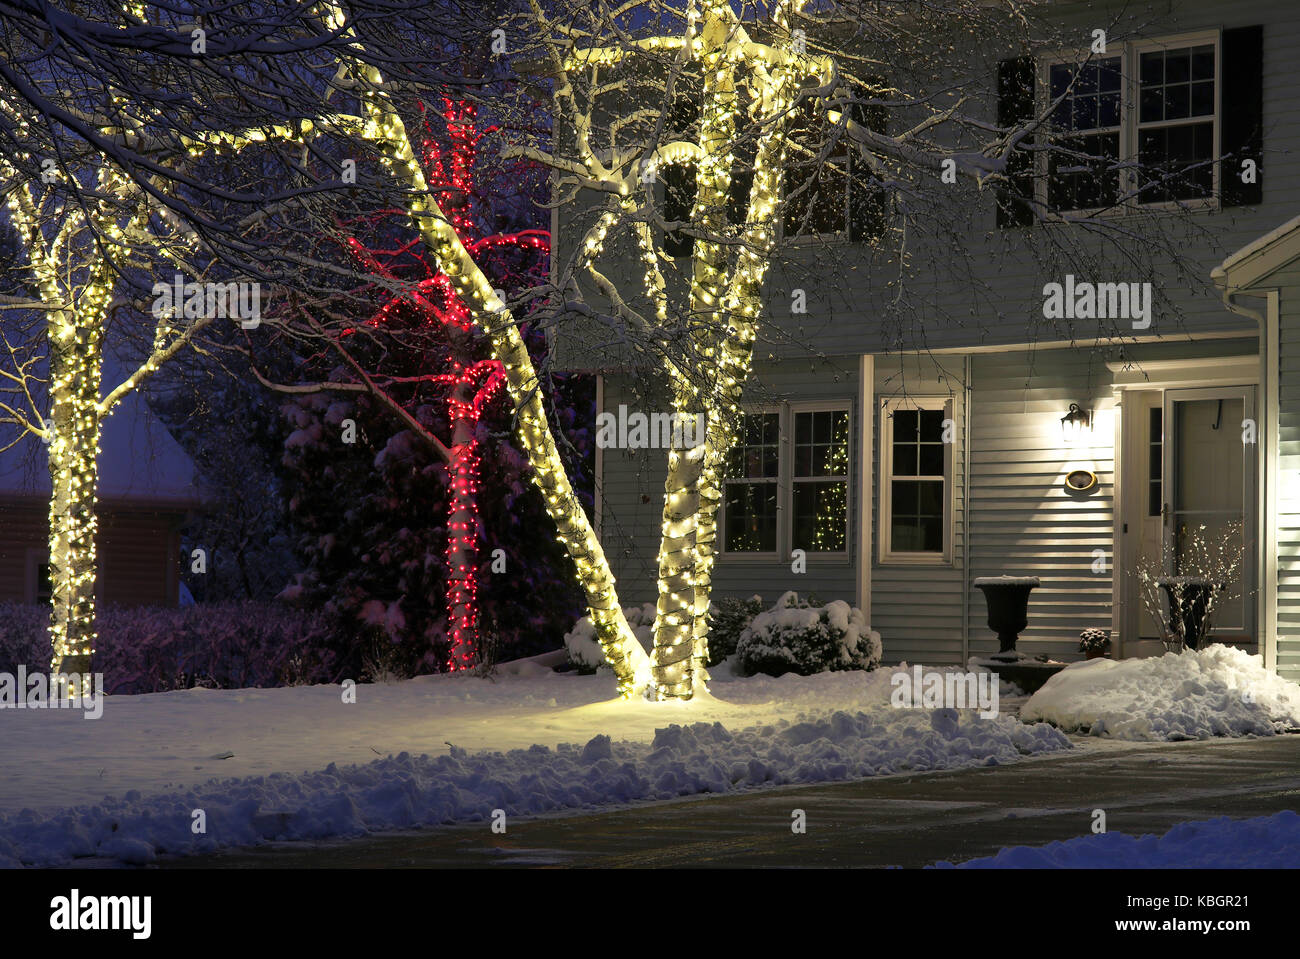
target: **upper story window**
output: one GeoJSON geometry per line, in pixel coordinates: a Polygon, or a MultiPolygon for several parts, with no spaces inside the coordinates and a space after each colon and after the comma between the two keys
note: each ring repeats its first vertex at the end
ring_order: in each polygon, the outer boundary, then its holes
{"type": "Polygon", "coordinates": [[[808,99],[802,103],[791,120],[788,134],[789,154],[783,178],[784,208],[783,227],[785,236],[842,235],[848,230],[849,180],[848,174],[849,152],[845,136],[830,143],[830,125],[823,121],[815,100],[808,99]]]}
{"type": "MultiPolygon", "coordinates": [[[[885,233],[889,202],[888,192],[863,158],[860,149],[847,132],[838,129],[827,117],[827,107],[822,101],[804,99],[792,117],[787,135],[788,153],[782,179],[782,233],[786,238],[805,237],[845,238],[852,242],[872,241],[885,233]]],[[[888,129],[889,111],[883,104],[884,79],[870,78],[871,86],[854,85],[856,99],[848,104],[849,119],[873,132],[884,134],[888,129]]]]}
{"type": "Polygon", "coordinates": [[[1216,153],[1216,44],[1208,43],[1168,49],[1138,50],[1139,105],[1137,123],[1137,156],[1141,171],[1141,199],[1148,203],[1213,197],[1216,153]]]}
{"type": "Polygon", "coordinates": [[[1213,204],[1218,200],[1217,168],[1219,161],[1219,34],[1206,33],[1174,40],[1110,46],[1108,54],[1082,62],[1063,60],[1045,62],[1040,71],[1040,94],[1045,106],[1054,104],[1049,119],[1054,148],[1041,162],[1047,166],[1038,197],[1052,210],[1064,212],[1107,210],[1127,201],[1145,205],[1193,201],[1213,204]]]}
{"type": "Polygon", "coordinates": [[[1113,206],[1118,200],[1120,188],[1119,160],[1121,145],[1121,58],[1116,56],[1081,65],[1061,63],[1051,64],[1048,69],[1049,91],[1052,102],[1061,99],[1052,116],[1053,129],[1070,134],[1057,140],[1057,151],[1049,157],[1048,202],[1052,209],[1078,210],[1113,206]]]}

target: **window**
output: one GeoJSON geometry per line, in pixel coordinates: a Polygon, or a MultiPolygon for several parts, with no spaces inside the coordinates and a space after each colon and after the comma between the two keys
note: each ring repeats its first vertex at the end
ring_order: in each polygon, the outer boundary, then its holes
{"type": "Polygon", "coordinates": [[[1139,51],[1138,157],[1142,178],[1140,199],[1144,202],[1163,202],[1213,197],[1214,187],[1216,83],[1216,51],[1213,42],[1194,46],[1139,51]]]}
{"type": "Polygon", "coordinates": [[[1129,198],[1141,204],[1215,200],[1218,152],[1218,35],[1211,33],[1161,42],[1111,46],[1111,54],[1082,62],[1064,61],[1046,63],[1042,76],[1042,94],[1055,106],[1050,115],[1053,149],[1045,158],[1046,174],[1040,198],[1056,211],[1093,211],[1111,208],[1129,198]]]}
{"type": "Polygon", "coordinates": [[[1069,134],[1056,139],[1056,150],[1049,155],[1048,202],[1053,209],[1073,210],[1109,207],[1118,201],[1120,184],[1118,164],[1121,138],[1121,58],[1117,56],[1082,65],[1058,63],[1049,66],[1049,92],[1052,102],[1062,98],[1051,117],[1053,130],[1069,134]]]}
{"type": "Polygon", "coordinates": [[[883,401],[881,418],[880,561],[884,562],[946,563],[951,556],[952,445],[951,441],[952,405],[947,398],[916,397],[883,401]]]}
{"type": "Polygon", "coordinates": [[[783,185],[785,198],[783,226],[785,236],[836,235],[846,233],[848,221],[848,168],[849,156],[847,138],[842,135],[832,143],[827,140],[835,134],[814,99],[805,99],[792,117],[788,137],[790,157],[784,170],[783,185]]]}
{"type": "MultiPolygon", "coordinates": [[[[805,100],[792,118],[787,137],[789,154],[783,174],[782,190],[784,201],[781,224],[784,237],[817,236],[843,237],[852,242],[873,241],[885,234],[890,196],[880,173],[863,161],[861,153],[848,134],[829,121],[825,102],[805,100]]],[[[871,76],[862,84],[853,84],[853,100],[846,109],[853,122],[873,132],[884,134],[888,131],[889,111],[884,103],[885,79],[871,76]]]]}
{"type": "Polygon", "coordinates": [[[793,529],[792,548],[813,552],[844,552],[847,548],[849,451],[849,414],[846,410],[798,412],[794,413],[794,463],[792,480],[793,502],[793,529]]]}
{"type": "Polygon", "coordinates": [[[725,483],[724,550],[730,552],[776,553],[777,549],[777,508],[780,450],[780,414],[776,412],[745,414],[741,439],[732,450],[725,483]]]}
{"type": "Polygon", "coordinates": [[[731,453],[725,485],[721,525],[724,553],[788,555],[795,548],[811,554],[848,554],[851,415],[849,410],[786,405],[780,410],[745,414],[741,441],[731,453]]]}
{"type": "Polygon", "coordinates": [[[37,548],[28,548],[26,552],[26,586],[24,592],[26,602],[41,605],[48,604],[52,597],[51,568],[48,550],[37,548]]]}

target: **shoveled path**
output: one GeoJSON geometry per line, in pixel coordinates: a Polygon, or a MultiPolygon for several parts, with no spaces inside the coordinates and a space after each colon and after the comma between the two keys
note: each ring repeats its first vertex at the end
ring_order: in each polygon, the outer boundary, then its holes
{"type": "Polygon", "coordinates": [[[1090,833],[1093,809],[1104,809],[1108,831],[1160,834],[1179,822],[1223,816],[1242,818],[1300,809],[1300,735],[1249,741],[1220,741],[1132,746],[1076,738],[1079,747],[1067,756],[1032,760],[1009,766],[831,784],[774,788],[721,797],[693,799],[509,823],[506,835],[494,835],[487,823],[395,833],[332,843],[286,843],[158,863],[164,868],[311,868],[543,866],[596,867],[841,867],[926,866],[939,860],[960,861],[992,854],[1007,845],[1037,845],[1090,833]],[[790,825],[795,808],[806,812],[807,833],[794,834],[790,825]]]}

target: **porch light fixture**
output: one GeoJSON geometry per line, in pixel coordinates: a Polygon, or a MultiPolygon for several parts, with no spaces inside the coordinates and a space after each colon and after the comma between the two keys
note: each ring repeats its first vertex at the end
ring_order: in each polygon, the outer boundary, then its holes
{"type": "Polygon", "coordinates": [[[1071,403],[1068,412],[1061,419],[1064,440],[1069,443],[1082,438],[1086,430],[1089,434],[1092,430],[1092,414],[1090,410],[1084,410],[1076,403],[1071,403]]]}

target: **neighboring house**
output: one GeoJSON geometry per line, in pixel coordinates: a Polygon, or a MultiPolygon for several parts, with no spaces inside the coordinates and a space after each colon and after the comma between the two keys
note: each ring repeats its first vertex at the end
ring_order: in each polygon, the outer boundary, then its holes
{"type": "MultiPolygon", "coordinates": [[[[1159,558],[1163,534],[1179,526],[1242,524],[1247,561],[1239,599],[1222,610],[1215,636],[1261,654],[1267,667],[1300,679],[1300,217],[1300,171],[1288,158],[1300,145],[1300,101],[1289,80],[1300,41],[1300,12],[1283,4],[1250,0],[1230,4],[1173,1],[1168,18],[1110,45],[1076,99],[1073,130],[1121,160],[1136,155],[1204,166],[1181,199],[1199,202],[1185,253],[1199,275],[1220,285],[1222,297],[1187,294],[1174,271],[1147,276],[1078,276],[1079,281],[1164,283],[1182,306],[1180,321],[1156,315],[1149,327],[1098,341],[1096,322],[1076,321],[1060,336],[1043,331],[1044,284],[1067,278],[1043,274],[1026,258],[1001,253],[1006,230],[1032,242],[1033,229],[989,197],[971,260],[990,274],[998,309],[972,302],[957,270],[936,261],[932,286],[917,292],[972,320],[928,328],[908,340],[886,332],[852,301],[868,280],[812,252],[802,264],[774,266],[768,285],[775,334],[757,356],[745,444],[726,487],[714,584],[717,595],[761,595],[770,603],[787,589],[858,603],[883,637],[886,662],[956,663],[997,648],[975,577],[1004,574],[1040,576],[1019,648],[1029,653],[1076,659],[1079,630],[1097,625],[1113,630],[1114,656],[1160,652],[1159,628],[1144,612],[1132,573],[1139,561],[1159,558]],[[808,290],[808,314],[790,316],[791,290],[808,290]],[[1256,162],[1257,183],[1243,183],[1237,174],[1243,157],[1256,162]],[[807,573],[791,573],[793,549],[807,551],[807,573]],[[848,289],[838,300],[819,291],[848,289]],[[1083,415],[1063,423],[1075,404],[1083,415]]],[[[608,449],[598,453],[599,524],[625,606],[653,599],[665,453],[608,449]]],[[[1060,90],[1059,59],[1046,55],[1005,60],[990,71],[990,100],[1007,123],[1060,90]]],[[[1059,209],[1094,207],[1124,172],[1121,163],[1107,173],[1039,171],[1039,194],[1059,209]]],[[[630,377],[617,361],[572,357],[568,365],[601,371],[600,409],[639,408],[630,377]]],[[[850,197],[842,213],[824,216],[842,264],[860,255],[850,197]]],[[[1093,23],[1081,4],[1059,4],[1086,38],[1093,23]]],[[[575,235],[557,221],[553,236],[575,235]]]]}
{"type": "MultiPolygon", "coordinates": [[[[96,593],[99,604],[176,606],[180,582],[180,528],[199,503],[194,464],[138,394],[128,394],[105,423],[100,440],[97,553],[99,574],[96,593]]],[[[0,602],[44,603],[49,601],[48,517],[50,486],[44,445],[30,435],[0,455],[0,602]]],[[[119,383],[129,374],[106,357],[104,382],[119,383]]]]}

